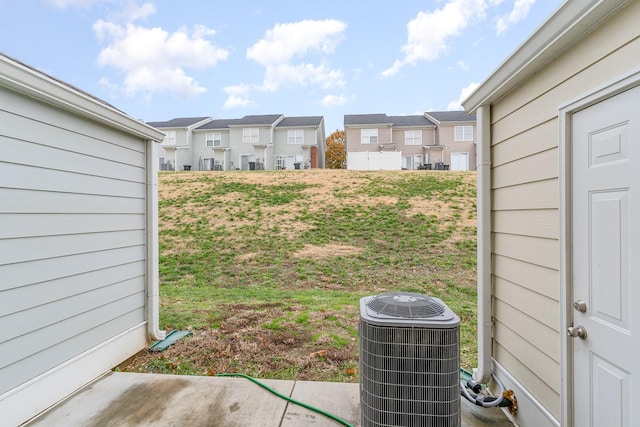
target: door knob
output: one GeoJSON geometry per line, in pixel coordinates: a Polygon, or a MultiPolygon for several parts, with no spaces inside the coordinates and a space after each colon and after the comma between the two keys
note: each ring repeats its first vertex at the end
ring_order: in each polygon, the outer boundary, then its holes
{"type": "Polygon", "coordinates": [[[580,325],[576,327],[572,326],[571,326],[567,328],[567,333],[569,337],[575,338],[577,337],[582,339],[586,339],[587,335],[587,331],[586,330],[583,326],[580,325]]]}

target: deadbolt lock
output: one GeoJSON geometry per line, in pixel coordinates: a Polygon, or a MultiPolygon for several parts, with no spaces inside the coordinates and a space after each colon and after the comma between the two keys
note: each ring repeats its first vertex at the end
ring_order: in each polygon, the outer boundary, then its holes
{"type": "Polygon", "coordinates": [[[587,308],[587,307],[586,303],[582,300],[578,300],[573,303],[573,305],[574,309],[578,311],[583,313],[586,312],[587,308]]]}

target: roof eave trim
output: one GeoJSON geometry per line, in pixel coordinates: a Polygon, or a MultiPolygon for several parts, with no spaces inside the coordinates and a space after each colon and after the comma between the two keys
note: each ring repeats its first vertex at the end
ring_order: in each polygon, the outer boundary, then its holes
{"type": "Polygon", "coordinates": [[[393,123],[370,123],[368,124],[344,124],[345,127],[352,127],[369,128],[382,126],[386,126],[393,127],[393,123]]]}
{"type": "Polygon", "coordinates": [[[604,20],[633,0],[612,1],[608,0],[583,0],[581,1],[568,1],[562,4],[553,15],[549,18],[498,67],[462,104],[467,112],[473,113],[482,105],[491,104],[518,86],[528,78],[587,35],[604,20]]]}
{"type": "Polygon", "coordinates": [[[0,86],[16,91],[38,100],[103,124],[110,127],[119,129],[143,138],[160,142],[164,137],[164,133],[135,119],[112,107],[93,98],[88,95],[31,68],[0,55],[0,86]]]}

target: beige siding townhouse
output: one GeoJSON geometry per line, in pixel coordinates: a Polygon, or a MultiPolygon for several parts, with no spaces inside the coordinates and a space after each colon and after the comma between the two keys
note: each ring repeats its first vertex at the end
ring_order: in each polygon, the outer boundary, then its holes
{"type": "MultiPolygon", "coordinates": [[[[442,156],[442,163],[451,165],[449,169],[459,171],[476,170],[476,144],[477,140],[476,131],[476,119],[475,114],[468,114],[463,111],[446,111],[442,112],[428,112],[424,115],[436,125],[436,131],[437,145],[443,147],[442,156]]],[[[436,157],[437,153],[432,153],[436,157]]]]}
{"type": "Polygon", "coordinates": [[[478,113],[478,145],[479,225],[478,232],[479,358],[475,378],[487,382],[492,371],[516,394],[519,409],[514,419],[519,426],[640,426],[640,369],[636,359],[640,349],[640,226],[640,96],[640,0],[585,0],[566,2],[463,103],[466,111],[478,113]]]}
{"type": "Polygon", "coordinates": [[[384,169],[391,170],[408,169],[475,170],[475,116],[462,112],[435,112],[422,115],[392,116],[381,114],[345,115],[344,121],[348,169],[360,169],[369,170],[384,169]]]}
{"type": "Polygon", "coordinates": [[[347,163],[347,169],[356,170],[383,169],[401,169],[401,153],[391,147],[392,133],[391,129],[393,124],[386,114],[363,114],[359,115],[344,115],[345,146],[347,163]],[[385,146],[391,148],[385,150],[385,146]]]}

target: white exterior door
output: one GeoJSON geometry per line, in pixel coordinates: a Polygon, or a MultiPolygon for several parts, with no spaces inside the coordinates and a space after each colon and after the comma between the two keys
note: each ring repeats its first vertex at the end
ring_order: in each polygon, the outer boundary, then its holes
{"type": "Polygon", "coordinates": [[[468,164],[468,153],[451,153],[451,165],[450,170],[455,171],[466,171],[469,169],[468,164]]]}
{"type": "Polygon", "coordinates": [[[640,87],[635,87],[573,114],[572,123],[572,165],[571,264],[571,286],[569,296],[574,306],[570,309],[568,334],[575,335],[569,339],[568,354],[573,360],[573,370],[568,377],[572,380],[574,426],[640,426],[640,365],[637,358],[640,350],[640,87]]]}

